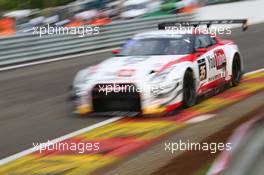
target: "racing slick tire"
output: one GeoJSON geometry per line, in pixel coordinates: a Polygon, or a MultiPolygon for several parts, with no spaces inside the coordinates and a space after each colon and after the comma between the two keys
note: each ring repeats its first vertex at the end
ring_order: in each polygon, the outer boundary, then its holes
{"type": "Polygon", "coordinates": [[[237,86],[240,82],[242,75],[241,63],[239,55],[236,54],[233,59],[232,68],[232,77],[231,82],[232,86],[237,86]]]}
{"type": "Polygon", "coordinates": [[[183,107],[185,108],[190,107],[196,104],[197,100],[197,96],[195,86],[195,81],[193,73],[191,70],[187,70],[185,73],[183,80],[183,107]]]}

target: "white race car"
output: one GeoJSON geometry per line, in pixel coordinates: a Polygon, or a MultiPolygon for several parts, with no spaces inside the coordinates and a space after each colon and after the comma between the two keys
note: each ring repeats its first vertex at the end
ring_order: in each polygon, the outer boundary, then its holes
{"type": "MultiPolygon", "coordinates": [[[[181,106],[190,107],[196,103],[198,97],[227,84],[238,85],[242,76],[243,68],[243,64],[240,53],[236,44],[230,40],[223,40],[216,36],[203,32],[186,32],[171,30],[159,30],[157,31],[149,32],[138,34],[126,42],[120,51],[115,51],[115,56],[104,61],[97,65],[89,67],[78,72],[73,83],[72,94],[72,98],[74,106],[74,112],[81,115],[92,113],[103,115],[124,115],[131,116],[140,115],[167,114],[174,111],[181,106]]],[[[229,23],[236,23],[235,19],[229,23]]],[[[207,21],[208,25],[213,22],[207,21]]],[[[198,21],[199,24],[203,21],[198,21]]]]}

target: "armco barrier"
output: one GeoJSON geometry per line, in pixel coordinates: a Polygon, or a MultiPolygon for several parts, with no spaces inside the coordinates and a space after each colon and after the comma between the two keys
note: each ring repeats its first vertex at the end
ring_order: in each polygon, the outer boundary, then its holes
{"type": "Polygon", "coordinates": [[[17,34],[9,37],[0,37],[0,67],[25,62],[33,61],[55,57],[63,55],[68,55],[76,53],[85,52],[118,46],[124,43],[124,41],[128,39],[132,36],[137,33],[146,31],[151,30],[157,30],[157,24],[161,22],[167,21],[184,20],[188,20],[192,18],[193,14],[178,14],[180,15],[160,16],[162,17],[149,18],[135,19],[123,21],[116,21],[108,25],[104,26],[100,28],[100,34],[92,36],[87,36],[81,37],[74,35],[45,35],[41,37],[38,35],[33,35],[33,31],[31,32],[17,34]]]}

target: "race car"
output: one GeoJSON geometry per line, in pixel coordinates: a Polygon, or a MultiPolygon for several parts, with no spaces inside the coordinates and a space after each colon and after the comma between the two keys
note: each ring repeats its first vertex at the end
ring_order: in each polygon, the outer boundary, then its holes
{"type": "Polygon", "coordinates": [[[180,107],[189,107],[196,104],[198,98],[225,85],[230,84],[236,87],[240,82],[243,72],[243,61],[237,45],[232,40],[224,40],[215,35],[209,33],[202,30],[183,31],[177,30],[171,30],[171,25],[175,26],[177,24],[196,26],[204,23],[208,27],[213,24],[241,23],[245,24],[246,20],[215,20],[213,21],[198,21],[169,23],[159,24],[160,30],[137,34],[131,39],[126,42],[121,49],[112,52],[116,55],[98,64],[79,71],[74,79],[71,91],[74,108],[74,112],[81,115],[89,114],[139,116],[140,115],[166,115],[171,113],[180,107]]]}

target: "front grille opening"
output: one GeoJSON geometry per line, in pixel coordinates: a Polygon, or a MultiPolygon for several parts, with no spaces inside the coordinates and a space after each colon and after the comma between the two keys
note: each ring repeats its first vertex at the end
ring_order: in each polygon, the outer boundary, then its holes
{"type": "Polygon", "coordinates": [[[114,112],[118,111],[127,112],[136,112],[141,113],[140,93],[136,91],[136,86],[133,84],[98,84],[93,88],[92,93],[92,99],[93,111],[96,112],[114,112]],[[113,90],[110,93],[109,90],[106,94],[105,89],[102,90],[102,87],[109,87],[112,86],[110,87],[117,86],[121,89],[118,92],[113,90]]]}

